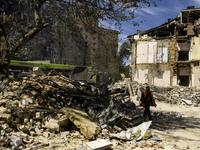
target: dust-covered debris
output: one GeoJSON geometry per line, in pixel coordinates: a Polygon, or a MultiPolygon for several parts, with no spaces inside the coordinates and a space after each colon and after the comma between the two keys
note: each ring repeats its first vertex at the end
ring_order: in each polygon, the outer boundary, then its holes
{"type": "MultiPolygon", "coordinates": [[[[0,148],[5,149],[15,148],[22,149],[52,149],[58,148],[61,149],[84,149],[83,145],[91,140],[106,139],[112,143],[112,149],[127,148],[147,147],[160,148],[164,147],[162,140],[156,141],[150,139],[152,135],[146,132],[142,134],[144,140],[138,140],[138,137],[142,138],[140,133],[145,131],[141,130],[130,134],[131,139],[122,141],[110,136],[111,133],[117,135],[124,131],[128,131],[132,128],[142,124],[143,120],[142,120],[135,104],[132,100],[132,96],[137,101],[138,101],[145,86],[136,82],[130,82],[130,80],[126,80],[108,86],[107,92],[96,92],[95,86],[83,82],[71,80],[68,78],[55,72],[51,72],[47,75],[43,75],[36,67],[35,71],[41,74],[32,76],[24,77],[20,80],[14,80],[7,86],[1,86],[0,101],[0,137],[0,148]]],[[[179,104],[193,105],[195,104],[199,105],[199,94],[197,90],[181,87],[162,89],[156,87],[152,87],[156,100],[179,104]],[[175,99],[177,95],[179,100],[175,99]]]]}
{"type": "MultiPolygon", "coordinates": [[[[79,81],[70,80],[66,77],[55,72],[51,72],[47,75],[31,75],[28,77],[24,77],[20,80],[14,80],[4,87],[2,92],[0,94],[0,111],[1,137],[5,140],[2,140],[1,145],[3,147],[33,147],[50,146],[50,139],[56,137],[60,132],[69,131],[69,135],[76,129],[83,137],[83,139],[93,140],[97,138],[101,132],[101,125],[105,123],[112,128],[111,124],[115,124],[116,128],[121,128],[119,124],[123,125],[123,128],[130,126],[129,123],[131,119],[123,110],[126,109],[127,99],[119,92],[114,92],[108,91],[109,94],[99,95],[92,89],[95,87],[79,81]],[[106,118],[111,120],[108,122],[99,122],[106,116],[102,115],[111,102],[115,105],[116,112],[117,110],[120,114],[117,118],[111,116],[106,118]],[[88,127],[87,117],[91,122],[88,127]],[[72,114],[72,110],[74,110],[75,114],[72,114]],[[125,120],[129,120],[129,122],[125,122],[125,120]],[[82,112],[78,114],[77,111],[82,112]],[[91,129],[93,126],[95,130],[91,129]],[[83,122],[87,122],[87,124],[83,122]]],[[[37,68],[35,71],[39,71],[37,68]]],[[[132,109],[134,109],[134,103],[132,109]]]]}
{"type": "MultiPolygon", "coordinates": [[[[200,90],[199,90],[194,87],[175,86],[166,87],[158,86],[151,86],[151,90],[153,93],[154,97],[156,101],[161,101],[172,104],[185,105],[191,106],[198,107],[200,106],[200,90]]],[[[146,84],[141,84],[137,82],[133,81],[131,84],[133,96],[135,96],[137,101],[139,101],[141,96],[141,94],[145,89],[146,84]]]]}

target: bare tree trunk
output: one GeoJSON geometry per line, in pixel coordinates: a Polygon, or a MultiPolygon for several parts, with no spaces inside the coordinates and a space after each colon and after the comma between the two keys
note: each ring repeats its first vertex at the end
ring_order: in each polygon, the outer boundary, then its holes
{"type": "Polygon", "coordinates": [[[0,62],[0,77],[1,81],[2,81],[6,82],[8,78],[9,74],[9,65],[11,60],[10,55],[11,57],[10,52],[8,46],[8,36],[6,28],[7,24],[6,19],[7,21],[6,16],[4,12],[3,17],[3,19],[1,32],[0,43],[1,61],[0,62]]]}

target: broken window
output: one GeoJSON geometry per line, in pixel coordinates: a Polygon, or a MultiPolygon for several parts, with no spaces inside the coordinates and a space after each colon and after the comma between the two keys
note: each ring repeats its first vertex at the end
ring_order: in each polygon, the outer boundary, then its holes
{"type": "Polygon", "coordinates": [[[156,42],[149,42],[148,45],[148,63],[155,63],[154,56],[154,52],[156,52],[156,48],[157,44],[156,42]]]}
{"type": "Polygon", "coordinates": [[[188,42],[184,40],[185,41],[178,41],[178,46],[177,44],[178,52],[178,61],[185,61],[189,60],[189,55],[190,47],[190,43],[188,43],[188,42]]]}
{"type": "Polygon", "coordinates": [[[158,47],[157,50],[157,63],[167,63],[168,61],[168,47],[158,47]]]}
{"type": "Polygon", "coordinates": [[[191,73],[191,69],[189,65],[186,65],[184,62],[183,64],[179,64],[178,69],[178,81],[179,83],[178,84],[182,86],[189,86],[189,77],[191,73]]]}
{"type": "Polygon", "coordinates": [[[178,36],[186,36],[187,34],[187,28],[186,28],[183,26],[179,27],[178,28],[178,36]]]}
{"type": "Polygon", "coordinates": [[[158,47],[157,52],[157,61],[158,63],[162,63],[162,47],[158,47]]]}

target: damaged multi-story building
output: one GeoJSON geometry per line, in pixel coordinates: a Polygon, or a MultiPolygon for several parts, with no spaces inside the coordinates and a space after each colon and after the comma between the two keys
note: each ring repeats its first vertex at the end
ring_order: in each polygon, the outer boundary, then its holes
{"type": "Polygon", "coordinates": [[[177,85],[195,87],[200,90],[200,39],[199,34],[200,12],[200,8],[194,8],[194,6],[191,6],[186,9],[181,11],[179,15],[173,20],[170,19],[165,23],[157,27],[144,31],[137,31],[137,33],[133,35],[129,35],[128,38],[132,46],[131,62],[132,76],[132,80],[147,83],[150,85],[161,86],[175,86],[177,85]]]}

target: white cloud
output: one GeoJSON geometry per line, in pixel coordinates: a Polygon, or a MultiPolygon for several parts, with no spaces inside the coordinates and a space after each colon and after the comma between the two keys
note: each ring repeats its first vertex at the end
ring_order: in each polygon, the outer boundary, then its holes
{"type": "MultiPolygon", "coordinates": [[[[149,8],[144,8],[146,9],[141,9],[141,11],[139,13],[140,15],[144,15],[143,16],[147,14],[152,15],[156,15],[156,13],[155,9],[149,8]]],[[[136,10],[136,15],[138,12],[136,10]]]]}
{"type": "Polygon", "coordinates": [[[194,4],[195,3],[194,5],[199,5],[197,6],[200,7],[200,1],[198,0],[194,0],[194,4]]]}
{"type": "Polygon", "coordinates": [[[169,6],[163,7],[165,6],[159,6],[161,7],[157,6],[159,7],[150,7],[143,9],[138,10],[137,9],[136,14],[138,14],[140,18],[140,16],[144,17],[142,16],[148,16],[148,18],[150,14],[150,17],[156,17],[161,16],[164,12],[165,14],[169,13],[173,13],[181,9],[177,8],[175,9],[171,7],[170,9],[169,6]]]}

